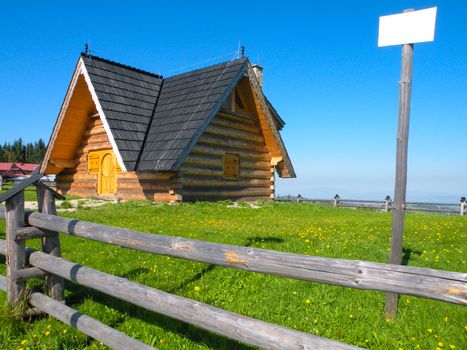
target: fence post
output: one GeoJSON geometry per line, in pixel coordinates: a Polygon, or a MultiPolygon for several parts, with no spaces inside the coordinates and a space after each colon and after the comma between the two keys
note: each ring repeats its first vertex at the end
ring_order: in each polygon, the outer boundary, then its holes
{"type": "Polygon", "coordinates": [[[334,202],[333,206],[336,207],[337,207],[339,202],[340,198],[338,194],[336,194],[334,198],[334,202]]]}
{"type": "Polygon", "coordinates": [[[385,212],[389,212],[391,207],[391,199],[389,195],[387,195],[385,199],[385,206],[384,210],[385,212]]]}
{"type": "Polygon", "coordinates": [[[24,268],[26,259],[25,244],[24,240],[16,240],[16,229],[24,226],[24,192],[22,191],[14,196],[6,200],[6,233],[7,255],[7,297],[8,303],[12,306],[16,305],[20,300],[21,296],[25,293],[26,287],[26,283],[23,281],[17,281],[17,272],[24,268]]]}
{"type": "Polygon", "coordinates": [[[466,197],[461,197],[460,202],[460,215],[463,216],[464,216],[466,203],[466,197]]]}
{"type": "MultiPolygon", "coordinates": [[[[37,186],[38,210],[39,212],[53,215],[57,215],[56,209],[54,193],[46,188],[37,186]]],[[[50,274],[45,277],[45,284],[50,297],[59,301],[64,301],[64,285],[63,278],[50,274]]],[[[55,256],[60,257],[61,253],[59,236],[58,232],[48,231],[48,235],[42,238],[42,251],[48,254],[55,256]],[[50,233],[56,233],[51,235],[50,233]]]]}

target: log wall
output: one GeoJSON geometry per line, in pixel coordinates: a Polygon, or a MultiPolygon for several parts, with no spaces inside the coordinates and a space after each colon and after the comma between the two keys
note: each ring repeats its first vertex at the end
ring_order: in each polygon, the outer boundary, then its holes
{"type": "MultiPolygon", "coordinates": [[[[67,168],[57,174],[56,181],[57,190],[61,193],[66,194],[72,194],[82,196],[94,196],[98,195],[98,174],[90,174],[88,171],[88,152],[95,151],[112,149],[112,147],[100,118],[97,116],[89,118],[89,124],[75,158],[75,166],[72,168],[67,168]]],[[[178,189],[180,187],[176,173],[161,173],[143,172],[140,173],[132,172],[117,173],[117,191],[115,194],[118,198],[125,199],[146,199],[156,201],[164,201],[171,202],[181,200],[178,189]]]]}
{"type": "Polygon", "coordinates": [[[181,169],[180,179],[183,187],[182,192],[183,200],[191,201],[200,200],[221,200],[225,199],[242,200],[271,199],[274,194],[274,169],[271,165],[271,156],[267,149],[257,116],[228,112],[223,110],[217,114],[186,159],[181,169]],[[224,179],[224,157],[225,153],[239,154],[239,179],[224,179]]]}

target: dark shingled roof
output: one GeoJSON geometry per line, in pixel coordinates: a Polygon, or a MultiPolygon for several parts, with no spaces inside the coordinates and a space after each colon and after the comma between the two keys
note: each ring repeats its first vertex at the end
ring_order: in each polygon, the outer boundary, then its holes
{"type": "Polygon", "coordinates": [[[144,139],[151,121],[155,106],[160,90],[162,82],[161,76],[146,72],[93,56],[81,55],[93,86],[110,128],[114,139],[128,171],[134,170],[143,145],[144,139]]]}
{"type": "Polygon", "coordinates": [[[199,132],[204,130],[203,126],[207,125],[220,107],[222,102],[228,95],[230,91],[241,76],[245,68],[246,58],[222,63],[171,77],[164,80],[162,89],[137,170],[176,170],[186,154],[192,141],[199,132]]]}
{"type": "MultiPolygon", "coordinates": [[[[248,62],[246,57],[214,65],[164,79],[160,76],[134,68],[93,56],[83,55],[81,56],[123,161],[128,171],[140,170],[177,171],[193,145],[217,112],[237,82],[246,71],[248,62]]],[[[279,130],[284,126],[284,122],[269,102],[267,101],[276,126],[279,130]]]]}

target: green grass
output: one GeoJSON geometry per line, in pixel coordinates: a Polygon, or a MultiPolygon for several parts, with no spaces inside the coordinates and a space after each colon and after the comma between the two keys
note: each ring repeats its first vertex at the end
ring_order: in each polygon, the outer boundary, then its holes
{"type": "MultiPolygon", "coordinates": [[[[450,349],[451,344],[458,349],[467,348],[467,311],[465,307],[421,298],[401,296],[397,320],[388,323],[383,317],[384,293],[351,289],[241,271],[178,259],[153,255],[62,235],[63,256],[72,261],[173,293],[258,319],[370,349],[450,349]]],[[[384,213],[292,203],[263,203],[260,209],[227,207],[227,203],[209,204],[156,205],[146,202],[129,202],[61,214],[70,217],[148,232],[310,255],[387,262],[389,253],[391,229],[391,215],[384,213]]],[[[66,283],[67,304],[137,339],[161,349],[250,349],[250,347],[169,318],[145,310],[71,283],[66,283]]],[[[411,213],[406,216],[405,259],[407,265],[466,272],[465,242],[467,230],[467,218],[459,217],[411,213]]],[[[4,293],[0,293],[0,347],[7,349],[100,349],[105,347],[50,317],[28,323],[14,322],[9,319],[4,293]]],[[[4,265],[0,265],[0,273],[5,273],[4,265]]]]}
{"type": "MultiPolygon", "coordinates": [[[[34,186],[29,186],[25,189],[24,193],[25,197],[25,201],[37,201],[36,187],[34,186]]],[[[65,195],[66,200],[77,199],[83,198],[82,197],[74,195],[65,195]]],[[[1,191],[0,189],[0,194],[4,193],[9,189],[13,187],[13,186],[9,184],[4,186],[3,187],[1,191]]]]}

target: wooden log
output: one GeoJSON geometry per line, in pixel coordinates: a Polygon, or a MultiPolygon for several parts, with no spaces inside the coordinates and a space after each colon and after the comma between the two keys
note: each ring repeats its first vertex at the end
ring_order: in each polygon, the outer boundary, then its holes
{"type": "Polygon", "coordinates": [[[164,292],[126,279],[105,273],[55,257],[49,256],[40,252],[33,252],[30,257],[30,261],[33,265],[54,273],[72,281],[141,307],[194,325],[207,330],[248,344],[266,349],[277,349],[278,344],[285,349],[355,349],[355,347],[272,324],[230,312],[196,301],[164,292]]]}
{"type": "Polygon", "coordinates": [[[7,281],[5,276],[1,275],[0,276],[0,290],[6,292],[7,288],[6,285],[7,287],[7,281]]]}
{"type": "Polygon", "coordinates": [[[244,150],[233,149],[228,147],[217,147],[198,145],[197,143],[194,147],[190,153],[194,155],[198,154],[222,157],[227,153],[235,153],[239,154],[240,159],[247,160],[270,162],[271,158],[268,153],[264,153],[253,150],[250,151],[244,150]]]}
{"type": "Polygon", "coordinates": [[[353,260],[316,257],[272,251],[262,249],[221,244],[155,234],[150,234],[39,213],[33,213],[28,216],[28,224],[41,228],[48,229],[132,249],[244,270],[343,286],[358,289],[394,292],[467,305],[467,273],[460,273],[413,267],[353,260]]]}
{"type": "Polygon", "coordinates": [[[49,162],[55,166],[59,168],[74,168],[77,164],[75,160],[61,159],[50,159],[49,162]]]}
{"type": "Polygon", "coordinates": [[[404,204],[409,205],[422,205],[445,206],[449,206],[454,207],[458,205],[458,203],[449,203],[431,202],[407,202],[404,204]]]}
{"type": "Polygon", "coordinates": [[[6,240],[4,240],[0,239],[0,254],[5,255],[5,257],[7,253],[5,252],[7,251],[6,244],[6,240]]]}
{"type": "Polygon", "coordinates": [[[252,150],[256,150],[259,152],[264,153],[269,152],[265,144],[256,143],[244,140],[234,140],[223,137],[207,135],[202,135],[198,141],[199,144],[206,145],[211,145],[223,147],[228,147],[238,149],[252,150]]]}
{"type": "Polygon", "coordinates": [[[237,189],[237,190],[225,187],[214,189],[210,188],[183,189],[182,194],[185,196],[200,196],[204,198],[229,198],[246,197],[269,196],[272,191],[268,188],[255,188],[237,189]]]}
{"type": "Polygon", "coordinates": [[[367,200],[349,199],[339,199],[340,204],[341,203],[343,202],[352,203],[368,203],[383,204],[386,202],[382,200],[367,200]]]}
{"type": "Polygon", "coordinates": [[[195,177],[197,178],[189,177],[184,177],[183,182],[184,190],[188,187],[225,187],[254,187],[267,188],[271,185],[271,181],[267,180],[254,179],[246,180],[217,180],[207,177],[195,177]]]}
{"type": "Polygon", "coordinates": [[[22,227],[24,228],[20,228],[16,229],[15,234],[15,239],[18,240],[24,240],[38,238],[42,238],[47,235],[48,235],[52,236],[57,234],[55,233],[50,233],[50,231],[46,231],[33,227],[22,227]]]}
{"type": "MultiPolygon", "coordinates": [[[[391,246],[389,263],[393,264],[400,264],[402,259],[404,227],[404,217],[405,213],[404,209],[406,200],[407,174],[408,138],[409,133],[410,107],[412,80],[413,44],[404,44],[402,47],[402,63],[401,78],[399,84],[399,100],[396,160],[396,172],[394,202],[393,211],[391,246]]],[[[394,319],[396,315],[398,306],[398,295],[393,293],[388,293],[386,297],[385,314],[387,319],[394,319]]]]}
{"type": "Polygon", "coordinates": [[[257,125],[253,125],[248,123],[243,123],[238,121],[234,121],[225,117],[221,115],[216,115],[216,117],[211,121],[211,125],[219,126],[238,130],[244,130],[249,132],[258,134],[259,136],[259,128],[257,125]]]}
{"type": "MultiPolygon", "coordinates": [[[[53,196],[52,192],[46,189],[37,187],[38,210],[39,212],[53,215],[56,215],[55,197],[53,196]]],[[[54,231],[46,230],[46,235],[42,239],[42,252],[58,257],[61,255],[60,240],[58,232],[54,231]]],[[[58,301],[64,301],[64,282],[62,278],[52,275],[48,275],[45,279],[45,285],[50,297],[58,301]]]]}
{"type": "Polygon", "coordinates": [[[206,128],[205,133],[218,136],[234,139],[244,140],[249,141],[253,141],[260,144],[264,144],[264,138],[257,132],[251,132],[243,130],[239,130],[221,126],[214,125],[210,125],[206,128]]]}
{"type": "Polygon", "coordinates": [[[236,121],[254,125],[258,123],[258,120],[256,116],[242,113],[238,112],[233,112],[230,110],[225,109],[221,109],[221,110],[217,115],[236,121]]]}
{"type": "Polygon", "coordinates": [[[34,278],[41,278],[47,275],[47,272],[44,271],[36,267],[30,267],[32,268],[28,268],[22,269],[17,271],[16,277],[18,281],[25,281],[34,278]]]}
{"type": "Polygon", "coordinates": [[[76,328],[83,333],[114,349],[118,349],[125,350],[130,349],[153,350],[154,348],[149,346],[118,331],[55,300],[40,293],[32,293],[29,298],[29,303],[36,308],[69,325],[76,328]]]}
{"type": "MultiPolygon", "coordinates": [[[[208,177],[216,177],[222,179],[224,174],[223,169],[219,167],[215,168],[205,168],[197,166],[193,166],[183,165],[182,169],[184,176],[199,177],[197,176],[208,177]]],[[[271,175],[269,171],[259,170],[241,169],[239,179],[248,179],[250,178],[255,179],[268,179],[271,175]]]]}
{"type": "Polygon", "coordinates": [[[17,272],[24,268],[26,260],[25,240],[15,240],[15,233],[17,229],[24,226],[24,192],[22,191],[6,200],[6,233],[7,279],[7,297],[8,303],[12,306],[16,305],[20,300],[21,296],[25,293],[26,289],[25,282],[17,280],[17,272]]]}
{"type": "MultiPolygon", "coordinates": [[[[197,165],[209,167],[223,167],[223,157],[212,157],[193,155],[188,156],[183,164],[190,165],[197,165]]],[[[240,171],[243,169],[268,170],[270,169],[270,162],[261,162],[245,160],[240,159],[240,171]]]]}

